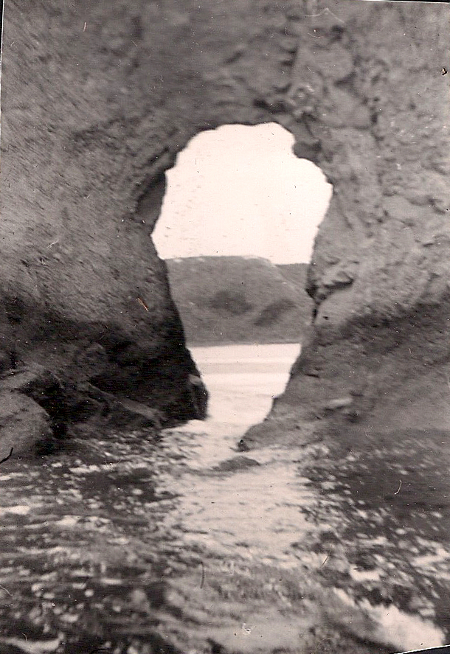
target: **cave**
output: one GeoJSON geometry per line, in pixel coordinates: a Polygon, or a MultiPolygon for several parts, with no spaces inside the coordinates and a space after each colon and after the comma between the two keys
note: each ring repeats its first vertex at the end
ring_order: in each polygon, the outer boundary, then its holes
{"type": "MultiPolygon", "coordinates": [[[[175,420],[187,418],[185,381],[196,369],[186,349],[178,314],[170,297],[165,267],[157,255],[150,237],[165,194],[165,174],[192,136],[223,125],[277,123],[293,134],[295,155],[318,164],[335,191],[317,237],[305,285],[314,302],[314,324],[281,405],[297,407],[295,420],[320,412],[323,405],[339,397],[356,397],[353,414],[363,421],[381,418],[386,431],[404,419],[419,425],[448,426],[448,413],[438,393],[433,393],[433,410],[423,406],[431,388],[445,380],[447,291],[445,267],[448,157],[447,77],[441,72],[447,45],[445,34],[435,30],[446,7],[338,1],[323,6],[319,0],[276,5],[260,2],[238,8],[217,1],[206,7],[183,7],[115,3],[59,9],[55,4],[23,8],[20,0],[11,0],[4,28],[5,42],[14,43],[4,52],[2,94],[2,172],[3,260],[0,271],[3,298],[3,360],[20,359],[72,372],[84,351],[103,351],[95,384],[108,393],[117,380],[122,397],[157,407],[175,420]],[[7,314],[12,301],[21,306],[22,321],[7,314]],[[20,65],[16,54],[22,46],[29,55],[26,66],[20,65]],[[55,36],[49,41],[42,37],[49,30],[55,36]],[[82,30],[75,31],[82,13],[82,30]]],[[[324,422],[341,421],[339,411],[324,422]]]]}
{"type": "MultiPolygon", "coordinates": [[[[0,304],[0,454],[2,483],[2,543],[0,648],[11,650],[149,652],[339,651],[345,654],[403,651],[450,640],[448,585],[449,360],[449,139],[448,3],[335,0],[208,0],[36,2],[8,0],[4,15],[2,66],[2,134],[0,304]],[[235,460],[183,481],[184,426],[199,414],[195,388],[204,392],[169,285],[167,267],[151,240],[165,197],[168,173],[192,138],[231,125],[277,124],[293,135],[293,154],[318,166],[334,192],[317,234],[304,285],[313,305],[301,352],[268,416],[234,443],[235,460]],[[238,507],[246,533],[227,551],[226,533],[213,554],[176,531],[184,516],[176,513],[177,501],[214,505],[205,488],[226,488],[221,508],[238,507]],[[256,485],[258,499],[272,498],[286,469],[301,492],[292,506],[257,514],[238,496],[242,485],[251,484],[265,466],[272,466],[271,483],[256,485]],[[263,541],[254,557],[249,542],[270,520],[300,518],[298,539],[263,541]],[[179,492],[156,477],[176,471],[186,487],[179,492]],[[67,448],[34,451],[37,441],[63,440],[67,448]],[[162,427],[178,446],[167,458],[162,427]],[[266,554],[273,541],[281,558],[274,563],[266,554]],[[315,492],[317,502],[301,515],[302,507],[315,492]],[[233,546],[243,554],[234,560],[233,546]]],[[[224,288],[212,298],[212,309],[240,318],[249,312],[250,299],[224,288]]],[[[254,317],[259,330],[270,326],[275,309],[288,314],[286,302],[254,317]]],[[[178,226],[180,240],[189,227],[178,226]]]]}

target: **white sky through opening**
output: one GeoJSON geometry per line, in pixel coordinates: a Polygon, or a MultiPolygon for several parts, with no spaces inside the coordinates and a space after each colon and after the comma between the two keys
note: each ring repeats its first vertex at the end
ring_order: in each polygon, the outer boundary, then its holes
{"type": "Polygon", "coordinates": [[[297,158],[292,151],[295,137],[275,122],[255,126],[227,125],[203,132],[193,138],[177,158],[176,165],[167,172],[168,185],[161,213],[153,233],[153,238],[160,257],[164,259],[199,256],[252,256],[263,257],[275,263],[300,263],[309,261],[317,228],[325,213],[331,196],[331,188],[320,169],[309,161],[297,158]]]}

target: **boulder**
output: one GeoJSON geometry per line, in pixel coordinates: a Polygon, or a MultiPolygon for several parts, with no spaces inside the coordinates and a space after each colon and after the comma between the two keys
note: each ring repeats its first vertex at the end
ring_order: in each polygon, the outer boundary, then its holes
{"type": "Polygon", "coordinates": [[[52,438],[51,422],[48,413],[33,400],[20,393],[7,391],[0,391],[0,459],[6,458],[12,451],[12,456],[34,451],[37,446],[52,438]]]}

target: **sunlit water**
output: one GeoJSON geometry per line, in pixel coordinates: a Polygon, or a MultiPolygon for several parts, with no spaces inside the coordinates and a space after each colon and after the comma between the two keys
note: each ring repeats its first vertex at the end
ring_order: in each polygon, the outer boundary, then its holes
{"type": "Polygon", "coordinates": [[[204,421],[192,421],[175,431],[193,435],[197,457],[190,461],[189,465],[207,467],[235,454],[237,439],[252,425],[261,422],[267,414],[275,397],[282,393],[288,380],[290,369],[300,351],[300,346],[293,344],[274,344],[270,345],[243,345],[191,348],[192,355],[200,371],[210,394],[208,409],[208,419],[204,421]],[[206,435],[201,439],[200,434],[206,435]]]}
{"type": "Polygon", "coordinates": [[[402,452],[397,463],[383,462],[383,452],[373,447],[372,465],[364,462],[360,488],[351,490],[356,472],[347,469],[360,457],[348,456],[340,463],[327,458],[327,449],[318,448],[320,460],[308,470],[316,484],[300,472],[305,450],[272,446],[239,455],[235,444],[248,427],[264,419],[274,398],[285,388],[291,366],[300,351],[296,345],[250,345],[192,349],[192,353],[211,395],[208,421],[193,421],[181,428],[165,431],[162,448],[169,457],[176,454],[177,459],[167,478],[167,486],[179,494],[177,508],[172,516],[184,534],[183,541],[190,546],[229,559],[244,559],[294,571],[303,565],[317,571],[343,602],[353,606],[356,601],[373,626],[371,630],[361,627],[360,635],[405,649],[443,644],[444,634],[428,620],[435,617],[435,611],[429,600],[418,598],[407,586],[420,580],[419,596],[433,574],[439,574],[441,587],[430,591],[436,596],[445,581],[443,570],[450,552],[434,540],[433,525],[422,526],[429,514],[416,516],[409,503],[404,510],[400,504],[400,517],[406,510],[411,513],[410,539],[402,542],[406,530],[396,526],[397,513],[377,497],[376,489],[394,482],[402,465],[402,452]],[[423,567],[415,579],[414,557],[404,559],[406,542],[415,553],[426,552],[437,567],[430,570],[423,567]],[[416,615],[402,611],[412,605],[402,601],[402,594],[414,596],[416,615]],[[230,468],[225,462],[248,462],[249,455],[255,465],[230,468]],[[344,472],[339,480],[339,465],[344,472]]]}
{"type": "Polygon", "coordinates": [[[298,560],[290,546],[308,529],[304,511],[310,502],[311,494],[298,474],[294,452],[273,449],[251,452],[251,458],[236,451],[236,443],[248,427],[263,420],[269,411],[274,398],[285,389],[291,367],[299,353],[299,346],[292,344],[276,345],[243,345],[192,349],[192,353],[210,393],[209,416],[205,422],[193,421],[181,428],[165,431],[163,449],[181,453],[177,477],[173,479],[173,468],[168,479],[168,485],[180,494],[179,512],[183,517],[182,523],[190,541],[205,544],[217,553],[252,558],[285,566],[298,566],[298,560]],[[232,469],[225,464],[231,460],[232,469]]]}
{"type": "MultiPolygon", "coordinates": [[[[154,651],[130,645],[132,633],[162,653],[157,626],[166,586],[181,591],[191,570],[195,581],[181,601],[177,620],[167,608],[165,628],[187,641],[185,606],[196,604],[193,633],[206,643],[214,616],[222,632],[218,595],[205,595],[203,574],[216,577],[234,598],[239,578],[230,573],[240,567],[251,582],[255,597],[267,597],[268,606],[281,603],[276,624],[295,652],[298,635],[279,620],[289,607],[295,617],[299,591],[313,574],[339,605],[324,606],[334,621],[359,637],[382,644],[394,644],[397,651],[442,644],[444,628],[450,638],[448,581],[450,577],[448,453],[439,434],[431,434],[427,443],[408,433],[393,443],[356,444],[359,450],[322,444],[314,445],[305,464],[306,450],[273,446],[242,454],[235,445],[249,426],[264,419],[275,396],[283,391],[300,346],[284,344],[193,348],[193,355],[210,393],[209,418],[165,431],[157,444],[143,432],[101,434],[98,439],[76,440],[72,450],[34,461],[11,458],[0,468],[0,654],[10,654],[12,646],[25,653],[86,654],[94,645],[115,653],[154,651]],[[355,606],[371,619],[359,624],[353,612],[355,606]]],[[[228,616],[231,635],[236,631],[232,617],[228,616]]],[[[253,651],[245,631],[246,651],[253,651]]]]}
{"type": "MultiPolygon", "coordinates": [[[[418,493],[424,486],[416,474],[415,485],[399,502],[399,507],[390,506],[380,494],[380,488],[390,488],[405,471],[405,452],[401,449],[389,451],[368,446],[369,452],[354,456],[346,454],[341,462],[330,460],[326,448],[319,452],[319,461],[307,471],[316,483],[298,471],[305,450],[270,447],[251,451],[249,455],[258,465],[230,470],[222,462],[248,460],[247,454],[237,454],[236,443],[248,427],[264,419],[274,398],[285,388],[291,366],[300,351],[296,345],[251,345],[192,349],[192,353],[211,395],[208,421],[192,421],[180,429],[166,431],[162,448],[181,454],[175,482],[173,468],[167,483],[179,493],[180,522],[187,542],[224,557],[245,558],[286,569],[298,569],[300,563],[318,571],[343,601],[361,607],[374,625],[370,637],[406,649],[443,644],[443,632],[428,620],[436,615],[429,595],[441,600],[441,616],[449,602],[441,594],[449,569],[450,550],[442,546],[435,536],[438,530],[432,522],[443,518],[443,514],[432,510],[434,503],[417,512],[414,505],[425,502],[418,493]],[[414,606],[415,611],[407,613],[397,607],[396,601],[403,608],[414,606]],[[432,575],[439,577],[439,587],[433,587],[432,575]],[[348,584],[353,587],[351,597],[343,590],[348,584]],[[428,599],[419,597],[428,584],[428,599]],[[404,556],[409,546],[415,556],[404,556]],[[408,521],[396,522],[407,513],[408,521]],[[410,584],[418,584],[412,593],[410,584]]],[[[422,460],[413,462],[413,471],[424,467],[422,460]]],[[[447,525],[442,525],[441,536],[445,539],[447,525]]]]}

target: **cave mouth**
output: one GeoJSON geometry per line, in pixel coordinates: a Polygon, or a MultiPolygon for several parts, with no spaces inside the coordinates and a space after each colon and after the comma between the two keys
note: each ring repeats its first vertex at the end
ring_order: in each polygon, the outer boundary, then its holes
{"type": "Polygon", "coordinates": [[[321,170],[311,162],[297,157],[293,151],[295,139],[291,133],[276,123],[253,125],[226,125],[197,134],[178,155],[175,166],[167,171],[167,187],[160,216],[153,232],[153,239],[160,258],[166,262],[171,294],[183,324],[187,345],[203,376],[216,371],[227,375],[234,369],[246,374],[243,358],[247,360],[247,371],[265,373],[282,361],[283,375],[287,375],[298,354],[303,333],[312,315],[312,302],[305,290],[307,263],[311,257],[314,239],[331,197],[331,188],[321,170]],[[215,365],[202,348],[217,347],[215,365]],[[275,345],[293,347],[278,351],[272,350],[275,345]],[[271,362],[261,363],[267,353],[271,362]]]}
{"type": "Polygon", "coordinates": [[[160,258],[166,261],[172,297],[180,313],[188,345],[216,345],[232,343],[300,342],[301,324],[310,319],[312,305],[304,290],[307,264],[311,257],[314,239],[331,197],[331,188],[321,170],[310,161],[298,158],[293,151],[295,140],[290,132],[275,122],[255,125],[225,125],[197,134],[178,155],[175,166],[166,172],[167,186],[160,215],[153,232],[153,239],[160,258]]]}

